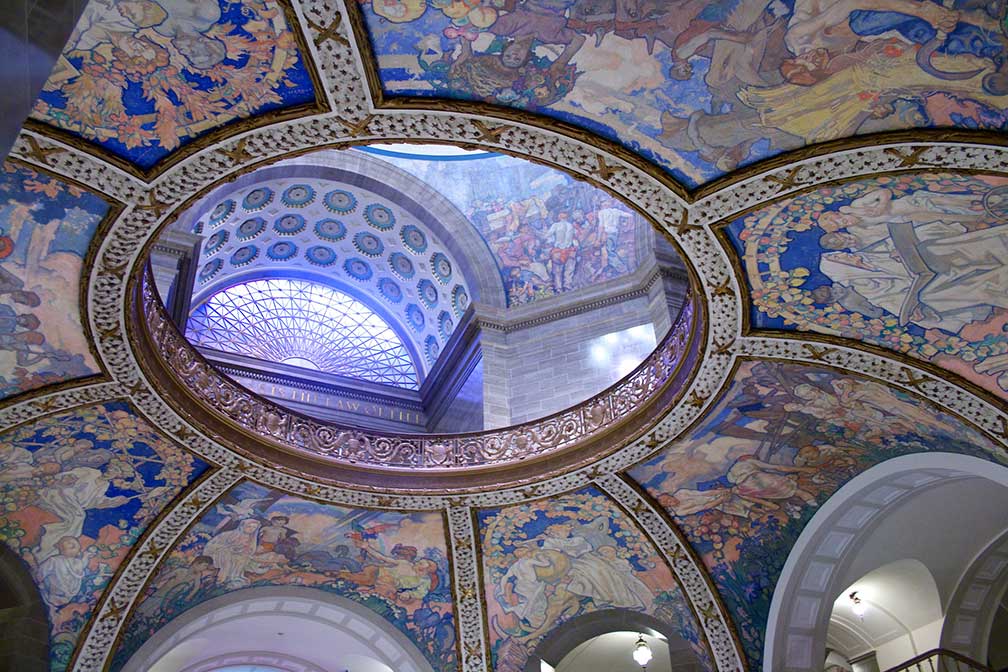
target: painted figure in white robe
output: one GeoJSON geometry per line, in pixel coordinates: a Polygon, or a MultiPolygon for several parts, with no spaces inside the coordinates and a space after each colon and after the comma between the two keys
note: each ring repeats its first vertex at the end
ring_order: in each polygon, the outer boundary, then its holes
{"type": "Polygon", "coordinates": [[[72,602],[81,591],[88,563],[97,551],[92,546],[82,553],[79,541],[76,537],[64,536],[56,542],[57,554],[52,555],[39,565],[39,582],[43,599],[52,608],[61,607],[72,602]]]}
{"type": "Polygon", "coordinates": [[[214,564],[218,569],[218,581],[232,588],[242,587],[250,584],[245,572],[259,572],[261,568],[255,558],[258,550],[258,534],[261,524],[259,520],[249,518],[241,521],[236,528],[218,533],[208,541],[203,553],[212,559],[214,564]]]}
{"type": "Polygon", "coordinates": [[[36,561],[41,562],[57,552],[56,544],[64,537],[77,537],[81,535],[88,510],[115,508],[128,502],[130,498],[126,496],[107,497],[106,492],[109,486],[109,480],[100,470],[90,467],[76,467],[59,475],[52,484],[40,491],[38,506],[58,517],[59,521],[43,525],[43,534],[35,553],[36,561]]]}
{"type": "Polygon", "coordinates": [[[925,328],[938,328],[957,333],[967,324],[987,319],[994,308],[1008,308],[1008,226],[1001,224],[980,228],[976,227],[990,219],[982,206],[982,198],[972,194],[951,194],[921,190],[896,199],[890,189],[875,189],[840,209],[847,234],[831,233],[834,249],[846,245],[852,252],[832,252],[823,255],[820,270],[838,284],[852,288],[872,303],[899,317],[902,324],[914,323],[925,328]]]}
{"type": "Polygon", "coordinates": [[[607,571],[600,575],[596,585],[597,593],[593,598],[597,606],[605,606],[635,609],[645,609],[655,600],[652,591],[637,577],[631,564],[627,559],[619,557],[617,547],[606,545],[597,548],[597,554],[605,564],[607,571]]]}
{"type": "Polygon", "coordinates": [[[543,627],[546,616],[548,599],[546,592],[547,584],[540,579],[536,571],[536,567],[546,567],[550,564],[535,557],[533,549],[525,544],[515,547],[513,555],[515,560],[501,579],[498,586],[497,599],[505,613],[512,613],[519,619],[533,628],[543,627]]]}

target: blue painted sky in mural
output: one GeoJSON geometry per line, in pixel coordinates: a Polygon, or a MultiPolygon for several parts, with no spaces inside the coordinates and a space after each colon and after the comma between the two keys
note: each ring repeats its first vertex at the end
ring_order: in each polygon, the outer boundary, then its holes
{"type": "Polygon", "coordinates": [[[144,170],[151,168],[170,153],[210,131],[246,117],[314,102],[317,93],[280,6],[269,0],[263,4],[220,1],[220,5],[162,0],[139,9],[125,2],[107,7],[89,3],[35,106],[32,117],[85,138],[144,170]]]}

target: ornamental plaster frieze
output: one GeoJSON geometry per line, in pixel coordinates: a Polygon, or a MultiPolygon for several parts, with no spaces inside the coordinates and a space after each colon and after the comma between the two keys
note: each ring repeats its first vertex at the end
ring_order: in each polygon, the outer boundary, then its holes
{"type": "Polygon", "coordinates": [[[93,405],[127,396],[128,392],[122,385],[113,381],[79,383],[61,390],[47,393],[33,394],[23,399],[16,399],[0,408],[0,434],[22,424],[28,423],[46,416],[56,414],[76,407],[93,405]]]}

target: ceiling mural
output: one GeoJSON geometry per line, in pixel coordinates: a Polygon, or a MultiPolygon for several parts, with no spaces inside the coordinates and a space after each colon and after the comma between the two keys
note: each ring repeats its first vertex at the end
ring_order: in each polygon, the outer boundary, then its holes
{"type": "Polygon", "coordinates": [[[1008,178],[997,176],[922,173],[872,178],[824,188],[783,201],[736,220],[726,230],[738,253],[752,299],[750,319],[753,327],[807,331],[856,339],[938,364],[1008,399],[1008,178]]]}
{"type": "Polygon", "coordinates": [[[496,259],[506,291],[509,306],[527,304],[543,298],[574,291],[631,273],[638,267],[639,255],[636,233],[638,226],[648,226],[637,214],[604,192],[559,170],[508,156],[487,155],[461,160],[426,160],[383,153],[382,158],[429,184],[456,206],[478,230],[496,259]]]}
{"type": "Polygon", "coordinates": [[[205,236],[194,292],[194,314],[210,295],[236,282],[235,277],[269,276],[280,271],[305,274],[304,279],[328,279],[353,295],[370,297],[370,304],[393,316],[401,327],[398,332],[413,341],[413,353],[422,353],[417,362],[423,372],[433,365],[470,303],[471,291],[458,261],[436,234],[392,199],[325,179],[291,179],[264,181],[206,207],[208,212],[197,220],[194,231],[205,236]]]}
{"type": "Polygon", "coordinates": [[[79,291],[83,259],[97,227],[109,211],[108,203],[91,192],[27,168],[5,163],[0,174],[0,399],[54,383],[95,374],[98,370],[80,321],[79,291]]]}
{"type": "Polygon", "coordinates": [[[408,513],[340,507],[298,498],[254,483],[242,483],[223,496],[181,539],[150,582],[125,629],[124,641],[116,652],[111,669],[117,672],[145,641],[172,618],[198,604],[241,587],[277,585],[299,585],[319,588],[361,603],[389,621],[414,642],[435,670],[451,672],[457,669],[454,614],[450,585],[444,520],[440,512],[408,513]]]}
{"type": "Polygon", "coordinates": [[[813,0],[750,0],[722,3],[694,0],[672,4],[646,0],[482,0],[469,2],[402,0],[373,0],[360,4],[386,96],[420,96],[480,101],[541,113],[615,141],[665,169],[680,183],[693,188],[748,163],[808,144],[877,131],[925,127],[1005,129],[1008,98],[1008,63],[1001,5],[903,1],[883,7],[813,0]]]}
{"type": "Polygon", "coordinates": [[[924,451],[958,452],[1008,464],[1008,455],[985,436],[957,418],[911,396],[867,379],[809,365],[762,361],[741,363],[721,400],[706,413],[703,423],[654,457],[627,472],[667,510],[705,562],[720,593],[731,611],[752,670],[762,669],[763,640],[774,586],[791,548],[803,528],[822,503],[850,478],[889,458],[924,451]]]}
{"type": "Polygon", "coordinates": [[[108,582],[151,521],[207,468],[206,464],[165,439],[122,402],[110,402],[48,417],[0,436],[0,541],[15,551],[29,567],[44,600],[50,627],[51,671],[60,672],[68,668],[76,644],[108,582]]]}
{"type": "Polygon", "coordinates": [[[701,632],[664,559],[643,533],[613,501],[593,486],[572,493],[515,506],[478,511],[493,669],[499,672],[519,672],[525,669],[528,657],[545,635],[564,622],[581,615],[608,608],[620,608],[646,612],[674,626],[692,648],[706,669],[713,669],[701,632]]]}
{"type": "Polygon", "coordinates": [[[247,0],[236,2],[221,0],[122,0],[119,2],[89,2],[32,111],[32,119],[57,128],[96,145],[143,171],[151,168],[177,148],[231,122],[316,103],[316,90],[282,4],[273,0],[247,0]]]}

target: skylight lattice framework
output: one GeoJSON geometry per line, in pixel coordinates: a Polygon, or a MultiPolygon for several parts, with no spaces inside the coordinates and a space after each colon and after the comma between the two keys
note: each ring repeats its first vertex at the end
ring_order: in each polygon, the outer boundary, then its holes
{"type": "Polygon", "coordinates": [[[244,355],[271,362],[291,364],[305,368],[306,360],[323,372],[409,389],[417,389],[420,383],[417,368],[400,336],[389,324],[363,303],[346,294],[321,284],[298,279],[276,278],[255,280],[232,286],[214,294],[191,312],[186,328],[187,339],[196,346],[244,355]]]}

